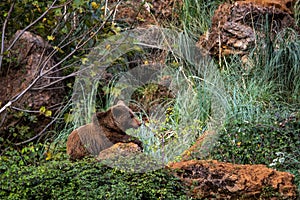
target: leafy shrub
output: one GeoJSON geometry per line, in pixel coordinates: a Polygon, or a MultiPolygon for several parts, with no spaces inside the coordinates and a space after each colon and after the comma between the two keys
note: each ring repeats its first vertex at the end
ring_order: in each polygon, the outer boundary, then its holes
{"type": "Polygon", "coordinates": [[[236,119],[225,124],[225,129],[220,133],[218,141],[212,153],[213,159],[234,163],[243,164],[264,164],[282,171],[289,171],[295,175],[295,182],[300,190],[300,170],[299,172],[300,166],[300,117],[299,112],[283,111],[287,109],[281,107],[277,109],[271,109],[255,121],[244,121],[236,119]]]}
{"type": "Polygon", "coordinates": [[[164,170],[160,170],[153,172],[134,174],[121,171],[104,166],[103,164],[86,159],[86,160],[74,163],[67,161],[51,161],[37,167],[33,166],[22,166],[14,165],[8,161],[4,161],[4,165],[9,162],[10,167],[1,168],[0,181],[1,188],[0,193],[0,199],[186,199],[184,189],[178,179],[170,175],[164,170]]]}
{"type": "Polygon", "coordinates": [[[276,157],[275,152],[284,152],[290,154],[300,154],[298,147],[300,144],[300,126],[299,113],[287,113],[280,115],[279,111],[273,110],[266,113],[254,122],[242,121],[237,120],[228,122],[225,126],[225,130],[220,135],[218,146],[223,148],[218,148],[217,151],[220,159],[236,163],[247,164],[270,164],[276,157]],[[223,149],[224,152],[220,152],[220,149],[223,149]]]}

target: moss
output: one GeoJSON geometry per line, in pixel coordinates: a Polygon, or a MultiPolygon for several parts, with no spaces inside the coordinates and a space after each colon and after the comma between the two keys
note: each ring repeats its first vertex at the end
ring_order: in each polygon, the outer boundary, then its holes
{"type": "Polygon", "coordinates": [[[145,173],[130,173],[113,169],[88,159],[79,162],[73,163],[69,161],[52,161],[44,163],[39,166],[22,166],[10,163],[10,167],[2,170],[0,176],[0,199],[186,199],[185,191],[179,180],[172,176],[166,171],[162,169],[156,171],[145,173]]]}

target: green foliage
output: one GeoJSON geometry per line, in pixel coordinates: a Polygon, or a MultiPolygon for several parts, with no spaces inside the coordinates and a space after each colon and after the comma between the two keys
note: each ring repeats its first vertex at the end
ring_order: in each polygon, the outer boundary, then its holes
{"type": "MultiPolygon", "coordinates": [[[[14,34],[16,30],[23,29],[35,20],[39,18],[43,13],[48,12],[42,19],[32,26],[32,31],[38,34],[44,38],[47,38],[47,36],[55,37],[49,40],[55,39],[60,39],[63,35],[74,31],[74,26],[77,26],[77,33],[86,30],[100,21],[104,19],[103,13],[100,8],[100,4],[98,4],[98,7],[94,7],[86,0],[77,0],[70,4],[64,0],[58,1],[54,4],[54,8],[52,7],[53,1],[25,0],[27,1],[16,1],[13,8],[13,11],[8,21],[8,25],[9,29],[8,35],[14,34]],[[73,20],[69,20],[72,16],[73,20]],[[49,33],[49,30],[54,31],[49,33]],[[53,34],[60,34],[54,36],[53,34]]],[[[5,19],[7,17],[9,9],[12,4],[12,1],[5,1],[1,3],[1,9],[0,13],[1,19],[5,19]]]]}
{"type": "MultiPolygon", "coordinates": [[[[40,36],[49,42],[52,47],[56,50],[55,57],[59,57],[61,59],[70,58],[62,65],[67,65],[75,60],[81,55],[86,53],[86,48],[90,48],[106,37],[117,34],[120,30],[117,24],[111,22],[111,16],[103,10],[107,9],[103,1],[97,1],[91,2],[87,0],[65,1],[66,0],[53,1],[25,0],[25,1],[2,1],[0,3],[0,24],[4,24],[4,20],[8,20],[5,29],[2,26],[0,32],[4,30],[4,42],[7,43],[18,30],[24,30],[32,32],[40,36]],[[77,51],[72,53],[72,54],[77,56],[72,57],[68,54],[73,51],[77,51]]],[[[7,56],[10,49],[5,49],[4,56],[4,63],[0,63],[6,68],[0,67],[2,73],[6,69],[8,65],[14,61],[13,59],[7,56]]],[[[74,67],[69,66],[63,69],[66,74],[74,71],[74,67]]]]}
{"type": "Polygon", "coordinates": [[[290,29],[286,29],[276,36],[273,42],[261,41],[259,45],[255,48],[249,58],[253,61],[255,66],[252,70],[253,76],[258,80],[267,85],[269,82],[273,82],[273,87],[279,92],[284,95],[288,95],[290,97],[286,100],[291,102],[295,101],[299,101],[300,97],[300,65],[299,67],[300,59],[300,41],[299,34],[294,30],[290,29]]]}
{"type": "Polygon", "coordinates": [[[298,148],[300,144],[300,140],[299,136],[300,130],[300,120],[292,116],[287,116],[283,118],[276,112],[274,113],[267,113],[261,116],[256,122],[240,121],[235,120],[226,122],[225,129],[220,135],[219,143],[217,148],[219,152],[218,155],[221,160],[237,163],[246,164],[271,164],[276,157],[276,152],[284,152],[288,154],[292,154],[296,157],[300,155],[298,148]]]}
{"type": "Polygon", "coordinates": [[[229,119],[225,125],[224,131],[219,134],[219,138],[214,149],[211,153],[213,159],[240,164],[264,164],[270,167],[273,167],[279,170],[288,171],[296,175],[296,183],[300,189],[299,175],[300,163],[300,119],[299,106],[295,106],[295,109],[288,110],[282,107],[278,108],[271,108],[265,113],[260,116],[254,121],[231,120],[229,119]]]}
{"type": "Polygon", "coordinates": [[[213,15],[214,11],[222,1],[223,0],[184,0],[183,3],[183,8],[181,17],[183,25],[183,27],[187,33],[191,34],[193,38],[198,39],[199,35],[201,35],[206,32],[209,28],[211,24],[211,19],[213,15]]]}
{"type": "Polygon", "coordinates": [[[11,147],[7,148],[1,155],[0,159],[1,163],[1,169],[0,171],[3,172],[2,170],[8,170],[10,167],[15,166],[19,167],[24,166],[37,166],[44,163],[49,160],[56,160],[67,159],[67,157],[65,153],[65,149],[63,149],[63,155],[61,150],[58,145],[47,143],[43,143],[45,144],[39,143],[36,144],[32,143],[27,144],[29,145],[24,146],[19,150],[17,150],[11,147]]]}
{"type": "Polygon", "coordinates": [[[0,199],[185,199],[185,194],[184,189],[178,179],[173,177],[164,170],[139,174],[134,174],[109,168],[93,161],[86,159],[86,160],[74,163],[67,161],[51,161],[37,167],[32,166],[22,167],[13,164],[8,161],[3,163],[8,163],[12,166],[1,171],[0,178],[1,187],[0,192],[0,199]]]}
{"type": "Polygon", "coordinates": [[[0,139],[1,143],[0,145],[0,149],[5,149],[5,148],[10,146],[14,143],[25,140],[29,138],[34,136],[33,128],[32,127],[37,125],[39,119],[43,118],[45,117],[38,114],[21,111],[15,111],[17,112],[10,111],[9,114],[10,112],[12,116],[9,120],[14,121],[14,124],[11,124],[3,130],[2,128],[1,132],[5,132],[7,134],[0,135],[0,139]]]}

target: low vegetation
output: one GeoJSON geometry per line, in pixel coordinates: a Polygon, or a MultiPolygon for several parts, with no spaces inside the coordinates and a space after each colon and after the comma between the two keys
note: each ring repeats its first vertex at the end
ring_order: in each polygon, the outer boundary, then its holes
{"type": "Polygon", "coordinates": [[[45,162],[38,166],[28,164],[24,165],[20,165],[18,160],[11,160],[21,158],[21,155],[12,155],[12,150],[9,155],[5,155],[1,157],[1,166],[0,170],[1,176],[0,182],[1,186],[0,195],[1,199],[82,199],[186,199],[184,189],[179,180],[175,178],[165,171],[161,170],[148,173],[133,173],[117,170],[98,163],[93,159],[88,159],[78,162],[72,163],[64,156],[64,160],[45,162]]]}

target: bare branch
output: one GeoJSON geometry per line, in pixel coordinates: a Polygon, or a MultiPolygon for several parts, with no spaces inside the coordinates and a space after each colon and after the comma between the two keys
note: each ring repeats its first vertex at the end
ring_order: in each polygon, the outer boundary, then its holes
{"type": "Polygon", "coordinates": [[[8,103],[3,106],[0,110],[0,114],[1,113],[13,104],[12,103],[10,100],[8,103]]]}
{"type": "MultiPolygon", "coordinates": [[[[51,85],[55,85],[55,84],[60,82],[66,79],[72,77],[76,77],[74,76],[78,75],[78,72],[74,72],[70,74],[59,78],[58,80],[53,81],[50,83],[46,85],[39,87],[34,87],[30,89],[35,90],[40,90],[45,89],[51,86],[51,85]]],[[[52,78],[54,77],[50,77],[48,78],[52,78]]]]}
{"type": "Polygon", "coordinates": [[[72,3],[73,0],[70,0],[60,5],[54,6],[53,5],[52,9],[56,9],[59,8],[64,7],[69,4],[72,3]]]}
{"type": "Polygon", "coordinates": [[[9,19],[14,7],[15,3],[14,1],[11,5],[10,9],[9,10],[6,18],[3,25],[2,30],[1,45],[0,60],[0,71],[1,73],[1,69],[4,51],[4,46],[5,32],[8,21],[8,19],[9,19]]]}
{"type": "Polygon", "coordinates": [[[28,110],[16,107],[12,106],[11,108],[18,111],[30,113],[40,113],[40,111],[32,110],[28,110]]]}
{"type": "MultiPolygon", "coordinates": [[[[16,143],[14,144],[16,145],[20,145],[30,142],[43,135],[44,133],[48,128],[50,126],[55,122],[56,122],[59,117],[59,115],[56,115],[52,120],[52,121],[45,126],[43,130],[38,133],[38,134],[31,138],[22,142],[16,143]]],[[[65,110],[63,109],[66,108],[66,106],[63,106],[65,107],[61,110],[65,110]]],[[[69,101],[71,101],[70,99],[69,101]]]]}

